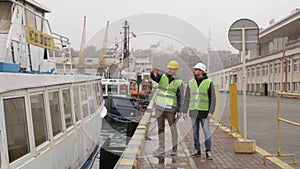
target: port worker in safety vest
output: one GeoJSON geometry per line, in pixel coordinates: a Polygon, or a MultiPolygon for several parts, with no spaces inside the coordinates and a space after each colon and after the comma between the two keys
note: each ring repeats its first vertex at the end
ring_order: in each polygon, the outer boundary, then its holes
{"type": "Polygon", "coordinates": [[[157,120],[158,126],[158,131],[159,145],[158,149],[153,152],[155,154],[163,154],[165,151],[165,135],[164,131],[165,127],[165,119],[167,119],[171,130],[172,140],[172,148],[171,155],[174,156],[177,154],[178,135],[175,121],[176,117],[181,115],[181,106],[183,102],[184,97],[183,96],[183,83],[181,79],[176,78],[176,74],[179,68],[179,65],[177,61],[170,61],[167,66],[168,70],[166,74],[159,74],[157,68],[154,68],[150,75],[152,80],[158,83],[158,87],[155,98],[155,108],[156,108],[155,112],[157,120]]]}
{"type": "Polygon", "coordinates": [[[204,133],[205,139],[206,157],[208,160],[212,160],[211,145],[211,137],[209,125],[209,121],[213,116],[215,108],[216,101],[214,87],[213,82],[207,77],[207,73],[206,66],[202,63],[198,63],[193,67],[193,71],[194,77],[188,83],[185,94],[185,98],[183,106],[183,118],[187,120],[187,112],[189,109],[189,115],[191,119],[193,127],[194,149],[195,147],[196,152],[191,155],[191,157],[201,157],[201,150],[199,132],[199,124],[201,124],[204,133]]]}

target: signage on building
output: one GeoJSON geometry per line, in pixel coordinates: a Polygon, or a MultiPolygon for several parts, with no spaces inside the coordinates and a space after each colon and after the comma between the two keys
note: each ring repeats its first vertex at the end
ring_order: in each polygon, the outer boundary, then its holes
{"type": "Polygon", "coordinates": [[[26,33],[27,43],[44,48],[51,50],[54,50],[54,38],[51,36],[30,26],[26,26],[26,33]]]}

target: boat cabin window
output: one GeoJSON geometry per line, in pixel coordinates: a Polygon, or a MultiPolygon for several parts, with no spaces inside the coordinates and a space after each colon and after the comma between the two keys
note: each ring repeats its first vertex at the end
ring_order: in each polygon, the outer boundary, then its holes
{"type": "Polygon", "coordinates": [[[121,84],[120,87],[120,95],[126,95],[128,92],[127,85],[125,84],[121,84]]]}
{"type": "Polygon", "coordinates": [[[63,103],[64,111],[65,123],[67,128],[71,126],[73,123],[72,117],[71,102],[70,95],[70,91],[71,90],[67,89],[62,91],[63,97],[63,103]]]}
{"type": "Polygon", "coordinates": [[[111,93],[113,95],[118,95],[118,85],[109,85],[107,86],[108,88],[108,93],[111,93]]]}
{"type": "Polygon", "coordinates": [[[82,101],[87,100],[87,90],[85,85],[81,85],[83,86],[80,86],[81,98],[82,101]]]}
{"type": "Polygon", "coordinates": [[[81,102],[82,104],[82,111],[83,117],[87,117],[89,114],[88,101],[87,90],[86,85],[83,85],[81,86],[80,87],[81,102]]]}
{"type": "Polygon", "coordinates": [[[95,113],[95,104],[94,99],[91,99],[89,102],[90,113],[92,114],[95,113]]]}
{"type": "Polygon", "coordinates": [[[8,148],[9,162],[12,162],[30,152],[28,133],[25,104],[25,98],[23,97],[17,97],[19,98],[15,98],[5,99],[3,100],[4,108],[5,119],[6,131],[8,148]]]}
{"type": "Polygon", "coordinates": [[[82,106],[83,116],[84,118],[88,116],[89,115],[88,104],[83,104],[82,106]]]}
{"type": "Polygon", "coordinates": [[[79,121],[81,119],[80,112],[80,103],[79,90],[78,92],[79,88],[80,87],[75,86],[77,87],[73,87],[74,104],[75,118],[76,121],[79,121]]]}
{"type": "Polygon", "coordinates": [[[62,131],[61,116],[59,102],[59,92],[57,91],[53,91],[55,92],[49,92],[49,101],[50,109],[51,119],[53,134],[54,136],[61,132],[62,131]]]}
{"type": "Polygon", "coordinates": [[[108,93],[106,89],[106,85],[102,85],[102,91],[105,92],[103,93],[107,95],[108,93]]]}
{"type": "Polygon", "coordinates": [[[26,9],[25,12],[26,17],[26,21],[27,25],[33,27],[34,28],[38,28],[36,27],[35,14],[30,11],[26,9]]]}
{"type": "MultiPolygon", "coordinates": [[[[103,100],[101,96],[102,96],[102,94],[101,90],[98,90],[102,88],[100,83],[94,83],[93,85],[95,89],[96,93],[96,105],[99,106],[100,106],[103,100]]],[[[105,90],[105,85],[104,87],[104,92],[105,90]]]]}
{"type": "Polygon", "coordinates": [[[11,22],[12,12],[11,14],[12,8],[11,10],[12,4],[12,2],[1,2],[0,0],[0,33],[8,33],[10,28],[11,22]]]}
{"type": "Polygon", "coordinates": [[[92,96],[92,90],[91,85],[87,85],[87,89],[88,97],[92,96]]]}
{"type": "Polygon", "coordinates": [[[94,95],[96,94],[95,92],[95,88],[91,88],[93,87],[91,85],[87,85],[87,86],[89,105],[91,115],[93,113],[95,113],[95,104],[94,95]]]}
{"type": "Polygon", "coordinates": [[[49,140],[48,135],[46,119],[44,103],[44,98],[43,94],[40,94],[36,95],[31,95],[30,98],[31,108],[33,124],[35,141],[35,146],[38,146],[45,142],[47,140],[49,140]]]}

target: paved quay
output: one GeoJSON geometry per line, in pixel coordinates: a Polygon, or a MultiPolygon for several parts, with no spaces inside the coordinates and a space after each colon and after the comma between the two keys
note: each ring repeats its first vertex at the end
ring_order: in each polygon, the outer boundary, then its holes
{"type": "MultiPolygon", "coordinates": [[[[267,158],[266,165],[263,164],[263,155],[272,154],[276,153],[277,147],[277,139],[276,135],[277,131],[276,115],[277,99],[274,97],[248,96],[247,99],[247,107],[248,135],[248,139],[252,140],[256,140],[256,152],[251,154],[239,154],[234,152],[234,143],[237,139],[228,134],[229,118],[229,99],[227,94],[221,94],[219,104],[220,119],[221,123],[210,122],[210,126],[212,135],[212,149],[214,160],[206,160],[205,155],[199,158],[190,158],[189,156],[194,152],[192,132],[192,126],[190,119],[186,121],[181,118],[177,123],[178,137],[179,143],[177,156],[171,156],[170,152],[171,148],[171,133],[167,121],[165,121],[166,149],[165,154],[159,156],[153,155],[153,151],[157,149],[158,147],[157,122],[154,115],[154,109],[151,103],[148,107],[147,112],[143,118],[142,123],[139,125],[138,130],[133,137],[131,147],[137,147],[133,149],[129,146],[128,153],[123,153],[122,158],[119,164],[116,168],[167,168],[175,169],[190,168],[231,168],[243,169],[246,168],[286,168],[299,168],[299,163],[293,164],[291,158],[283,157],[275,157],[267,158]]],[[[292,153],[299,154],[298,144],[299,136],[297,127],[289,125],[282,125],[282,153],[292,153]]],[[[299,121],[298,114],[299,99],[292,99],[282,98],[282,112],[285,113],[285,118],[299,121]]],[[[240,100],[239,101],[239,123],[240,131],[243,131],[243,125],[240,100]]],[[[204,155],[204,143],[201,139],[202,153],[204,155]]],[[[199,137],[204,138],[202,130],[199,137]]]]}
{"type": "Polygon", "coordinates": [[[151,168],[176,169],[183,168],[187,169],[202,168],[208,169],[239,168],[252,168],[262,168],[271,169],[282,168],[269,160],[267,160],[267,164],[263,165],[262,159],[263,157],[261,154],[256,152],[252,154],[238,154],[234,152],[234,142],[237,138],[229,137],[228,139],[229,134],[224,131],[224,127],[221,127],[211,122],[212,140],[212,150],[214,158],[213,160],[206,160],[204,150],[204,145],[201,140],[202,152],[202,156],[199,158],[191,158],[189,157],[192,152],[194,152],[193,144],[193,140],[191,126],[191,122],[188,120],[186,121],[182,119],[178,120],[177,126],[179,137],[179,143],[177,156],[170,156],[171,144],[171,136],[167,121],[166,122],[166,154],[158,156],[154,155],[153,156],[153,152],[158,146],[157,126],[156,121],[154,117],[152,117],[148,131],[148,136],[152,140],[146,140],[144,146],[140,159],[139,168],[151,168]]]}
{"type": "MultiPolygon", "coordinates": [[[[252,139],[256,140],[256,145],[265,151],[271,154],[276,154],[278,141],[277,134],[277,97],[269,96],[255,96],[247,95],[247,123],[248,139],[252,139]]],[[[296,154],[296,163],[293,165],[291,157],[278,157],[278,159],[282,160],[293,168],[300,169],[300,137],[299,133],[300,131],[300,127],[295,126],[288,124],[282,122],[280,126],[281,134],[281,154],[296,154]]],[[[300,123],[300,112],[299,107],[300,103],[300,99],[286,98],[281,98],[281,115],[282,117],[295,122],[300,123]]],[[[229,110],[229,93],[220,93],[220,99],[219,110],[222,114],[221,122],[227,126],[229,125],[229,117],[230,119],[229,110]]],[[[242,99],[242,95],[238,95],[238,104],[239,122],[238,122],[240,131],[243,132],[243,118],[242,99]]]]}

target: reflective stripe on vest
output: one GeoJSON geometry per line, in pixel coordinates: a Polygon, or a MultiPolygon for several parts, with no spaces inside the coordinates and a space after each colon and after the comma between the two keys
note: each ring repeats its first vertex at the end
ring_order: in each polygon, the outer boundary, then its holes
{"type": "Polygon", "coordinates": [[[182,80],[177,80],[179,79],[173,80],[169,85],[169,78],[164,74],[163,74],[159,82],[155,100],[155,103],[160,106],[166,108],[172,108],[172,106],[176,107],[177,105],[177,99],[176,94],[178,89],[181,85],[182,84],[182,80]]]}
{"type": "Polygon", "coordinates": [[[190,100],[189,109],[191,110],[195,110],[208,111],[209,109],[209,103],[208,90],[210,86],[211,81],[212,80],[208,79],[203,80],[199,86],[198,88],[197,82],[195,79],[191,79],[188,83],[188,85],[190,89],[190,100]]]}

